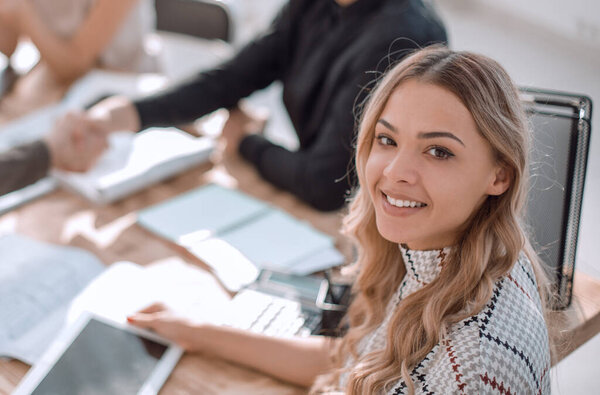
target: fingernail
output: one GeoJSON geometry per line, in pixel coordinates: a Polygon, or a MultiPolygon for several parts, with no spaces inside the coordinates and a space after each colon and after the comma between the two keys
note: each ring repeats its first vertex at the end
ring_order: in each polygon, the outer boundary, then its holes
{"type": "Polygon", "coordinates": [[[131,316],[128,316],[127,319],[128,322],[134,322],[135,320],[135,318],[131,316]]]}

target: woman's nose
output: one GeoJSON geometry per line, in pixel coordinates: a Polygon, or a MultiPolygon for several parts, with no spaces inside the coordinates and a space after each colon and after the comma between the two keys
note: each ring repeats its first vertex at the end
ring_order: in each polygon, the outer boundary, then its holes
{"type": "Polygon", "coordinates": [[[394,156],[392,160],[384,169],[384,176],[393,182],[400,183],[402,182],[410,184],[414,184],[418,178],[418,159],[409,153],[403,150],[399,150],[394,156]]]}

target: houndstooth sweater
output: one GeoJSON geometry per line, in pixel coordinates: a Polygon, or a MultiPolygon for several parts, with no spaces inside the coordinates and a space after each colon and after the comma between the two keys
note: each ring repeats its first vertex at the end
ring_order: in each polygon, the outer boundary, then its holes
{"type": "MultiPolygon", "coordinates": [[[[550,366],[550,357],[548,336],[535,279],[529,260],[522,254],[508,275],[496,282],[491,299],[480,313],[451,326],[445,339],[436,345],[410,374],[418,394],[550,394],[549,370],[550,366]]],[[[386,331],[391,313],[405,297],[417,291],[436,278],[444,264],[444,259],[450,249],[427,251],[413,251],[400,246],[407,271],[405,277],[389,303],[386,318],[381,326],[363,340],[359,346],[359,356],[385,347],[386,331]]],[[[408,393],[406,383],[401,379],[388,393],[396,395],[408,393]]]]}

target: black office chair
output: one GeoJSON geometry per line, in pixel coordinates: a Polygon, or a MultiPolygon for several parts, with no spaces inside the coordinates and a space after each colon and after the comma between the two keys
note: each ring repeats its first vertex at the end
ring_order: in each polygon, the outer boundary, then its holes
{"type": "Polygon", "coordinates": [[[554,310],[566,308],[571,303],[574,269],[587,161],[590,141],[592,103],[590,98],[585,96],[530,88],[521,88],[521,94],[533,131],[533,149],[531,155],[531,182],[527,207],[527,222],[531,229],[533,245],[542,260],[549,269],[549,274],[558,298],[552,301],[554,310]]]}
{"type": "Polygon", "coordinates": [[[229,11],[225,5],[220,2],[212,0],[155,0],[157,26],[157,30],[179,33],[207,39],[219,39],[229,42],[232,38],[232,25],[229,11]]]}

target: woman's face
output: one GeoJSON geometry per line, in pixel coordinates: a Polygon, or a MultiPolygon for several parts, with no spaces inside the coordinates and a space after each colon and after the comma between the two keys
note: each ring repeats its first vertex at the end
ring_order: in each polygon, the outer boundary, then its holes
{"type": "Polygon", "coordinates": [[[389,241],[407,244],[410,248],[424,250],[445,247],[455,243],[468,218],[484,201],[488,195],[499,195],[508,188],[509,183],[506,171],[496,163],[490,146],[477,130],[475,122],[469,111],[454,94],[436,85],[410,80],[401,84],[391,95],[376,125],[370,154],[366,164],[366,184],[375,209],[377,227],[382,236],[389,241]]]}

